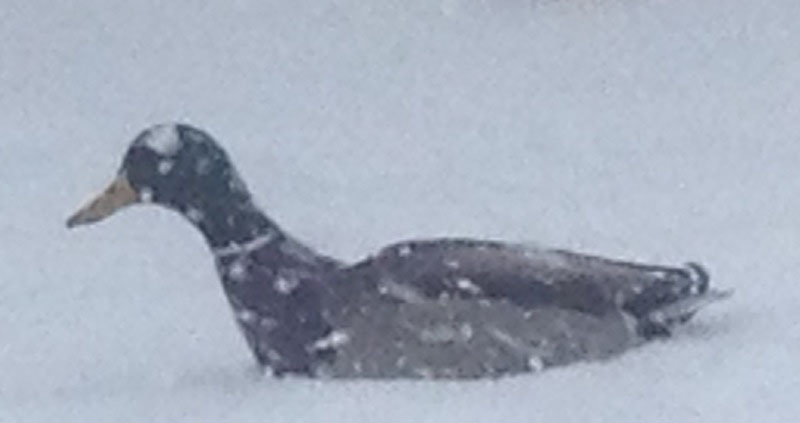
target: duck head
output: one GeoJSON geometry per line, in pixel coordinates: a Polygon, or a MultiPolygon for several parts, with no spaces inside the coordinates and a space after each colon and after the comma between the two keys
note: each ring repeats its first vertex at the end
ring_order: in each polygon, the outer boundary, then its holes
{"type": "Polygon", "coordinates": [[[121,209],[134,204],[150,203],[160,205],[179,212],[202,230],[214,245],[225,231],[224,238],[237,237],[234,232],[251,232],[240,236],[252,235],[253,226],[262,226],[264,222],[251,200],[250,194],[222,148],[206,133],[191,126],[180,124],[162,124],[146,129],[133,140],[113,181],[102,193],[91,200],[66,221],[69,228],[101,221],[121,209]],[[249,220],[253,225],[243,224],[249,220]]]}

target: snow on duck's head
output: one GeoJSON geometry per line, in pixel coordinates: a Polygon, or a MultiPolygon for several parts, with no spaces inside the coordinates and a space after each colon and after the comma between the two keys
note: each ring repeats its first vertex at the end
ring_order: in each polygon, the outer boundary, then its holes
{"type": "Polygon", "coordinates": [[[128,205],[138,203],[156,203],[181,212],[191,220],[200,220],[204,210],[222,201],[249,201],[249,193],[231,164],[224,150],[205,132],[189,125],[168,123],[154,126],[143,131],[134,139],[126,153],[117,176],[107,189],[72,216],[67,223],[69,227],[91,223],[101,220],[128,205]]]}

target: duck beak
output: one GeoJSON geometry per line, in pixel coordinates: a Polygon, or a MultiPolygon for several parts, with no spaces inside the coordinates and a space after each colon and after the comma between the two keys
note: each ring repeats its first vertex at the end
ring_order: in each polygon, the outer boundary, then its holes
{"type": "Polygon", "coordinates": [[[128,205],[139,202],[139,195],[132,187],[126,176],[121,174],[99,195],[90,201],[67,220],[67,227],[72,228],[81,225],[93,223],[101,220],[109,216],[118,210],[128,205]]]}

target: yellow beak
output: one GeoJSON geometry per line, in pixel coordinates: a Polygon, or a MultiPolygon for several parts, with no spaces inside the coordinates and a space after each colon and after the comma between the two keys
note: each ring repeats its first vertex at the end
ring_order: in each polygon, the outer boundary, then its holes
{"type": "Polygon", "coordinates": [[[133,188],[127,178],[123,175],[119,175],[102,193],[85,205],[67,220],[67,227],[72,228],[76,226],[93,223],[101,220],[111,215],[118,210],[128,205],[139,202],[139,195],[133,188]]]}

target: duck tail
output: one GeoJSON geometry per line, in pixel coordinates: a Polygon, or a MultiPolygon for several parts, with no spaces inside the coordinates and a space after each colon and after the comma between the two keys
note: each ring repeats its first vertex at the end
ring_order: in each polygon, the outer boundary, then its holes
{"type": "Polygon", "coordinates": [[[685,264],[684,269],[687,274],[688,278],[692,283],[692,286],[696,294],[703,294],[708,291],[710,284],[710,276],[705,267],[698,263],[694,262],[689,262],[685,264]]]}
{"type": "Polygon", "coordinates": [[[729,298],[734,292],[730,290],[719,290],[710,288],[710,277],[708,272],[700,263],[688,262],[682,270],[685,276],[686,286],[674,300],[650,310],[646,315],[647,326],[663,328],[664,333],[669,333],[669,329],[690,319],[701,309],[708,305],[729,298]]]}
{"type": "Polygon", "coordinates": [[[732,291],[726,290],[715,290],[710,287],[710,275],[704,266],[694,262],[689,262],[684,267],[676,269],[665,277],[661,282],[653,286],[650,292],[644,292],[643,297],[639,297],[639,311],[640,333],[646,338],[650,338],[669,335],[672,328],[689,320],[701,309],[710,304],[728,298],[732,295],[732,291]]]}

